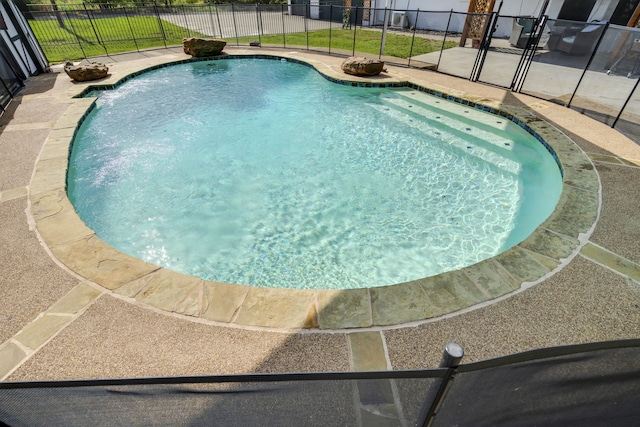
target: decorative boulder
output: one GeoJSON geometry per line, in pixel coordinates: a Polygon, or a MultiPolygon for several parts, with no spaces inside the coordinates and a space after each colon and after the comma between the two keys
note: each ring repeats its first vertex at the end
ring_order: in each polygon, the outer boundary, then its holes
{"type": "Polygon", "coordinates": [[[95,80],[103,78],[107,76],[109,70],[108,67],[100,63],[94,63],[74,65],[71,61],[66,61],[64,68],[64,70],[69,77],[74,80],[79,82],[95,80]]]}
{"type": "Polygon", "coordinates": [[[345,73],[358,76],[374,76],[380,74],[384,69],[384,62],[377,59],[371,59],[363,57],[350,57],[345,59],[341,67],[345,73]]]}
{"type": "Polygon", "coordinates": [[[219,55],[226,45],[226,41],[220,39],[210,38],[198,38],[192,37],[192,38],[183,38],[183,45],[184,53],[192,56],[193,57],[206,57],[219,55]]]}

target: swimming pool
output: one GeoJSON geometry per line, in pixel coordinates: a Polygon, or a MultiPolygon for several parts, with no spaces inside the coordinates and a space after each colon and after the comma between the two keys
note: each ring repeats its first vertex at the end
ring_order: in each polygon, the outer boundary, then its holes
{"type": "Polygon", "coordinates": [[[289,62],[244,59],[183,64],[141,75],[112,92],[106,92],[78,131],[71,156],[68,180],[69,196],[81,217],[103,240],[122,251],[158,265],[211,280],[270,287],[340,289],[389,285],[457,269],[493,256],[522,241],[553,211],[561,189],[560,171],[554,159],[536,139],[509,120],[407,89],[373,89],[334,85],[309,68],[289,62]]]}

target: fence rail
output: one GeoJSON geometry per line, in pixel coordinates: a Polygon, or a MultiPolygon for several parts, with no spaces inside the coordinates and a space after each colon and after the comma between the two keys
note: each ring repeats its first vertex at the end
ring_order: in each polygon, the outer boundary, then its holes
{"type": "Polygon", "coordinates": [[[168,6],[152,3],[29,5],[24,13],[34,33],[50,62],[96,57],[118,53],[179,45],[184,37],[220,37],[232,45],[245,46],[258,44],[264,46],[313,50],[343,56],[360,54],[379,57],[389,64],[425,68],[521,92],[575,109],[615,128],[640,143],[640,96],[637,91],[640,74],[640,30],[601,23],[590,23],[542,18],[418,10],[393,11],[382,9],[309,4],[297,4],[209,4],[168,6]]]}
{"type": "Polygon", "coordinates": [[[9,425],[46,425],[183,425],[187,419],[190,425],[294,425],[319,426],[330,425],[501,426],[524,425],[635,425],[640,417],[640,339],[541,349],[476,363],[459,365],[462,353],[446,351],[439,369],[412,371],[234,375],[226,376],[120,379],[0,383],[0,421],[9,425]]]}

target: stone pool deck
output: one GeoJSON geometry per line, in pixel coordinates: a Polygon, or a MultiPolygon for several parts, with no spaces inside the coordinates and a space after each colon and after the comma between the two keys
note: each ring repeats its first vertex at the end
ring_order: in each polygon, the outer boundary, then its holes
{"type": "MultiPolygon", "coordinates": [[[[466,349],[466,362],[542,347],[640,336],[640,198],[640,147],[614,130],[570,110],[545,101],[427,71],[388,67],[388,73],[371,80],[375,82],[407,81],[513,114],[540,134],[554,147],[565,169],[563,196],[555,213],[529,239],[503,255],[461,271],[392,287],[347,291],[285,291],[212,283],[174,273],[125,256],[104,244],[78,219],[64,194],[66,158],[73,129],[93,100],[72,98],[89,84],[72,83],[63,72],[33,77],[0,119],[0,344],[0,380],[12,381],[44,379],[219,374],[229,373],[414,369],[436,367],[446,342],[456,341],[466,349]]],[[[102,59],[111,67],[111,77],[93,84],[110,84],[133,72],[156,65],[187,58],[178,48],[123,55],[102,59]]],[[[307,61],[329,76],[341,79],[357,80],[338,71],[342,59],[308,52],[228,48],[230,54],[274,54],[307,61]]]]}

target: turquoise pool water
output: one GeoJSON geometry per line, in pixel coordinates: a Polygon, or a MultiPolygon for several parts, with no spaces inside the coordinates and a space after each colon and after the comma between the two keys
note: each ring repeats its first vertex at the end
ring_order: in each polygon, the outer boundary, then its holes
{"type": "Polygon", "coordinates": [[[290,62],[259,59],[244,59],[189,63],[164,68],[137,76],[115,90],[101,92],[96,106],[80,127],[74,140],[68,175],[68,194],[80,217],[99,237],[122,252],[167,268],[209,280],[268,287],[342,289],[390,285],[454,270],[491,257],[524,240],[555,209],[562,183],[558,166],[544,147],[523,129],[503,118],[408,89],[375,89],[332,84],[311,68],[290,62]]]}

